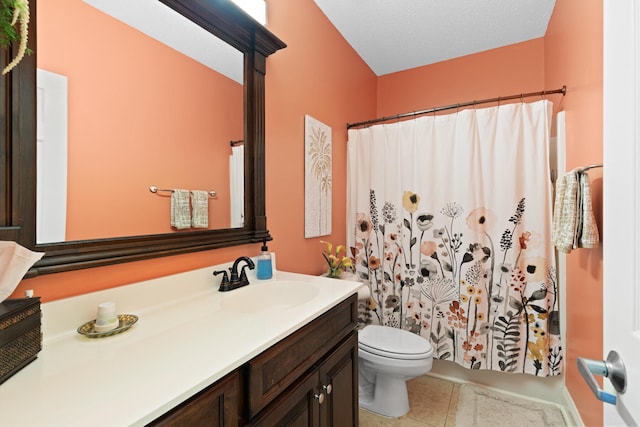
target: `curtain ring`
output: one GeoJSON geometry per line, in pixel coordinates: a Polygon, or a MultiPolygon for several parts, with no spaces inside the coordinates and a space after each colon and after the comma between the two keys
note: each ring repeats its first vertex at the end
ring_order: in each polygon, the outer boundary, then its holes
{"type": "Polygon", "coordinates": [[[521,103],[524,103],[524,94],[522,93],[521,92],[520,97],[521,103]]]}
{"type": "Polygon", "coordinates": [[[473,109],[476,110],[477,102],[475,99],[473,102],[473,109]]]}

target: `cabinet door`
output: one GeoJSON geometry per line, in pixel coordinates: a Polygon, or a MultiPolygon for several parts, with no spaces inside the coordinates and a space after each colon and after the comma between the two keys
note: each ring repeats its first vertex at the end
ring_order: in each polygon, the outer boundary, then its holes
{"type": "Polygon", "coordinates": [[[353,331],[327,358],[319,367],[320,383],[320,392],[325,393],[325,401],[320,407],[320,425],[341,427],[358,426],[358,349],[357,332],[353,331]]]}
{"type": "Polygon", "coordinates": [[[173,426],[177,427],[192,426],[199,426],[223,427],[238,426],[239,422],[238,417],[239,412],[238,403],[239,374],[235,371],[160,417],[152,422],[147,426],[162,427],[173,426]]]}
{"type": "Polygon", "coordinates": [[[317,393],[317,386],[319,382],[319,378],[318,371],[314,370],[304,377],[292,387],[285,392],[258,417],[251,425],[267,427],[319,427],[319,412],[320,402],[326,398],[317,393]]]}

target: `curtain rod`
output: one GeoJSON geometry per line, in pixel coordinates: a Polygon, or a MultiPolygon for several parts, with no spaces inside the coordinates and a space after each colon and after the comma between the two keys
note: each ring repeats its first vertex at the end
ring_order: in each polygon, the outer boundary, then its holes
{"type": "Polygon", "coordinates": [[[463,107],[474,106],[481,104],[499,102],[507,100],[518,99],[535,96],[543,96],[560,93],[564,96],[566,93],[566,85],[563,85],[561,89],[537,91],[539,92],[524,93],[517,95],[505,96],[494,98],[480,100],[437,107],[429,109],[379,118],[355,123],[347,123],[347,129],[397,119],[416,116],[425,114],[438,112],[451,109],[458,109],[463,107]]]}

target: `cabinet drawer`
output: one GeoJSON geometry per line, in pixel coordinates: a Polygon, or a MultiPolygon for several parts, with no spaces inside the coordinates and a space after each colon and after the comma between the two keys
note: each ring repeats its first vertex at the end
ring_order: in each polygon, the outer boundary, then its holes
{"type": "Polygon", "coordinates": [[[356,327],[357,317],[357,296],[354,294],[329,311],[273,346],[255,358],[246,365],[246,371],[249,391],[247,413],[249,419],[259,413],[263,408],[323,357],[330,350],[335,346],[356,327]]]}

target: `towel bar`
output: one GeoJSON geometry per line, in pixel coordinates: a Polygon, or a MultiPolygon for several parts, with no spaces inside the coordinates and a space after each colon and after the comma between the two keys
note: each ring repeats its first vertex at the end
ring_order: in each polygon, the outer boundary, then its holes
{"type": "Polygon", "coordinates": [[[593,164],[580,168],[579,172],[581,173],[591,169],[598,168],[602,168],[604,164],[600,163],[596,163],[598,164],[593,164]]]}
{"type": "MultiPolygon", "coordinates": [[[[171,192],[174,190],[168,189],[164,189],[156,187],[158,186],[152,185],[149,187],[149,191],[153,193],[162,192],[171,192]]],[[[217,194],[215,190],[210,190],[209,192],[208,190],[208,195],[213,198],[215,198],[217,194]]]]}

